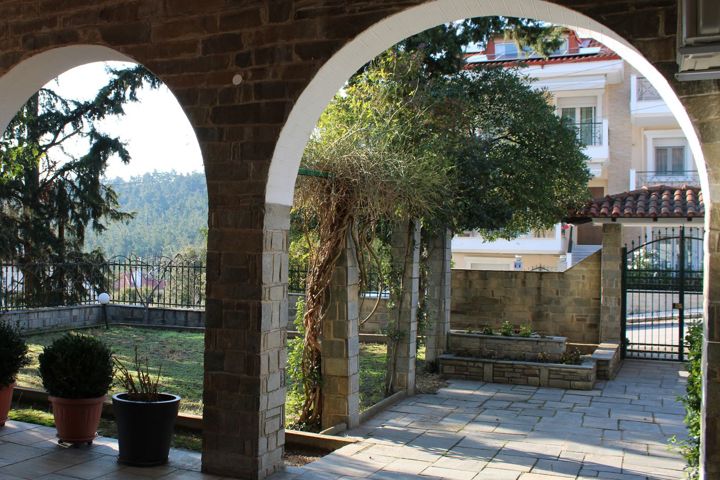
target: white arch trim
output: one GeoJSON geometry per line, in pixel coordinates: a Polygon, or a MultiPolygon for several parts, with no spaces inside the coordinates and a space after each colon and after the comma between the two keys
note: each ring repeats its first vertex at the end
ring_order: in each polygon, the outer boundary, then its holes
{"type": "Polygon", "coordinates": [[[97,45],[73,45],[75,46],[60,47],[46,51],[24,60],[0,78],[0,132],[4,131],[10,121],[31,96],[52,79],[69,70],[78,66],[99,61],[114,61],[135,62],[134,60],[110,48],[97,45]]]}
{"type": "Polygon", "coordinates": [[[435,0],[408,9],[383,19],[363,32],[347,44],[324,64],[297,100],[282,130],[272,158],[266,192],[266,203],[288,206],[292,205],[295,182],[303,151],[311,133],[324,109],[348,78],[363,65],[392,45],[414,34],[440,24],[470,17],[491,16],[506,16],[532,18],[577,29],[584,35],[593,37],[615,51],[652,83],[677,119],[687,139],[696,162],[706,203],[709,203],[709,187],[706,167],[699,140],[688,115],[677,96],[665,78],[627,41],[606,27],[591,18],[565,7],[539,0],[435,0]]]}

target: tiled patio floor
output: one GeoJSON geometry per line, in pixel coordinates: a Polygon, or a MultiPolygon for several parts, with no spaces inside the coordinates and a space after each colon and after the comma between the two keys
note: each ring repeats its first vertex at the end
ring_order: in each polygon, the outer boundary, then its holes
{"type": "Polygon", "coordinates": [[[208,480],[221,478],[200,473],[200,453],[177,450],[171,451],[169,464],[161,467],[145,468],[125,467],[117,463],[117,442],[113,439],[100,437],[89,447],[84,445],[77,448],[62,448],[58,446],[54,428],[40,426],[19,422],[8,421],[4,427],[0,429],[0,480],[32,479],[53,480],[104,479],[111,480],[145,480],[149,478],[181,480],[208,480]]]}
{"type": "MultiPolygon", "coordinates": [[[[677,363],[626,361],[616,381],[599,383],[594,391],[576,391],[455,381],[436,395],[418,395],[404,400],[350,433],[363,438],[360,442],[343,448],[316,462],[275,475],[271,479],[327,479],[360,478],[383,479],[438,478],[485,480],[541,480],[577,478],[626,479],[681,479],[684,461],[667,447],[667,437],[685,434],[682,409],[675,399],[684,392],[684,373],[677,363]]],[[[116,463],[117,445],[113,439],[99,438],[91,448],[63,449],[56,445],[54,429],[9,421],[0,431],[0,480],[23,479],[61,480],[94,479],[215,479],[220,477],[199,474],[200,454],[173,449],[169,465],[150,469],[124,467],[116,463]]]]}
{"type": "Polygon", "coordinates": [[[685,436],[682,407],[675,398],[684,393],[686,374],[677,363],[626,361],[618,377],[611,382],[599,382],[593,391],[578,391],[493,384],[465,381],[453,381],[436,395],[418,395],[404,400],[350,433],[364,438],[361,442],[346,447],[300,469],[277,475],[272,479],[321,479],[362,478],[379,479],[442,478],[464,480],[542,480],[575,478],[612,479],[682,479],[684,462],[678,454],[667,449],[667,440],[671,435],[685,436]]]}

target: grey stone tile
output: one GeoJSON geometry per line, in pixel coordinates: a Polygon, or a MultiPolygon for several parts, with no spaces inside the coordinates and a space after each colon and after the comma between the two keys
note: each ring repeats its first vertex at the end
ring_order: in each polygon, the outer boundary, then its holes
{"type": "Polygon", "coordinates": [[[35,479],[48,474],[56,472],[68,466],[67,464],[61,461],[53,459],[51,455],[46,455],[35,457],[0,468],[0,473],[18,476],[18,477],[35,479]]]}
{"type": "Polygon", "coordinates": [[[498,469],[511,470],[523,472],[530,472],[537,460],[532,454],[506,454],[502,451],[497,455],[496,455],[488,465],[489,468],[494,468],[498,469]]]}
{"type": "Polygon", "coordinates": [[[58,471],[60,474],[77,478],[90,480],[107,474],[119,471],[123,468],[117,461],[117,459],[110,456],[104,456],[86,462],[74,465],[58,471]]]}
{"type": "Polygon", "coordinates": [[[519,477],[521,472],[510,470],[501,469],[486,467],[478,475],[474,477],[474,480],[517,480],[519,477]]]}
{"type": "Polygon", "coordinates": [[[5,443],[0,446],[0,461],[7,463],[13,463],[23,461],[32,458],[41,456],[47,454],[46,450],[30,446],[9,443],[5,443]]]}

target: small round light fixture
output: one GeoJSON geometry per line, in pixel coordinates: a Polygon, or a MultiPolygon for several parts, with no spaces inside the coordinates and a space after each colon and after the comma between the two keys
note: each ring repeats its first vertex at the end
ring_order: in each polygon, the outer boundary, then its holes
{"type": "Polygon", "coordinates": [[[237,86],[241,84],[243,80],[243,78],[241,74],[236,74],[232,77],[232,81],[233,85],[237,86]]]}
{"type": "Polygon", "coordinates": [[[110,295],[104,292],[99,294],[97,298],[98,302],[102,305],[105,305],[109,304],[110,300],[110,295]]]}

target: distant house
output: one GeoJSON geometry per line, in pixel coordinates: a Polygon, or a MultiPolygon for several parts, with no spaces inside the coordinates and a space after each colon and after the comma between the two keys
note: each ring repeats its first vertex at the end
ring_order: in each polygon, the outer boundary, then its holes
{"type": "Polygon", "coordinates": [[[113,284],[113,290],[118,291],[128,289],[141,288],[145,288],[149,290],[161,291],[165,289],[166,285],[166,281],[161,279],[154,279],[151,273],[143,272],[140,270],[136,270],[122,273],[119,277],[113,284]]]}
{"type": "MultiPolygon", "coordinates": [[[[672,113],[649,82],[609,48],[593,39],[580,37],[575,31],[567,30],[562,46],[547,59],[525,49],[520,49],[514,41],[501,38],[491,39],[484,49],[466,53],[468,64],[518,68],[520,73],[533,78],[535,87],[547,90],[558,115],[569,119],[575,126],[579,138],[585,145],[584,153],[588,156],[588,167],[593,176],[588,185],[594,198],[655,185],[681,186],[686,184],[699,187],[699,179],[687,141],[672,113]]],[[[454,268],[492,270],[564,270],[600,248],[601,241],[599,228],[589,224],[576,227],[558,224],[553,229],[528,233],[510,241],[503,240],[488,242],[475,232],[457,234],[452,243],[454,268]]],[[[626,239],[637,237],[642,231],[638,228],[626,228],[626,239]]]]}

